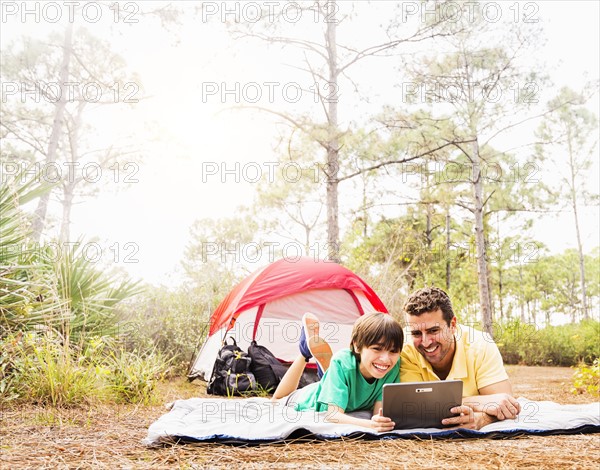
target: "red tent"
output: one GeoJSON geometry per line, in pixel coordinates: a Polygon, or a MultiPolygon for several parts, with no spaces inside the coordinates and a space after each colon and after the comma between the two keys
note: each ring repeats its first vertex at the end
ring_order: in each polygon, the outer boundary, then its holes
{"type": "Polygon", "coordinates": [[[387,312],[386,307],[376,294],[364,281],[351,271],[336,263],[304,257],[296,260],[280,260],[258,270],[239,283],[219,305],[211,316],[208,337],[196,359],[190,373],[190,377],[202,377],[208,381],[218,351],[225,336],[233,336],[241,348],[246,349],[252,340],[268,348],[282,361],[292,361],[298,353],[297,343],[299,339],[302,315],[308,311],[315,313],[321,321],[321,334],[331,345],[334,352],[349,345],[351,330],[356,319],[365,313],[376,311],[387,312]]]}

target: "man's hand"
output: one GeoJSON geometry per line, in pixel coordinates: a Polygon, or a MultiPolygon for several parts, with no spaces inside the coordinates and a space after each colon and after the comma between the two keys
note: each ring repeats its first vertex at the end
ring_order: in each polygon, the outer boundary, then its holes
{"type": "Polygon", "coordinates": [[[450,411],[458,416],[453,417],[444,419],[442,421],[443,426],[465,427],[469,427],[475,422],[474,411],[472,408],[466,405],[463,405],[452,408],[450,411]]]}
{"type": "Polygon", "coordinates": [[[379,412],[373,415],[371,419],[371,427],[378,432],[384,432],[393,431],[395,424],[390,418],[383,416],[382,412],[382,408],[379,408],[379,412]]]}
{"type": "Polygon", "coordinates": [[[511,419],[515,419],[520,412],[521,408],[519,402],[512,396],[508,394],[502,393],[496,395],[497,401],[489,403],[482,411],[492,416],[496,416],[498,420],[511,419]]]}
{"type": "Polygon", "coordinates": [[[483,412],[495,417],[499,420],[511,419],[515,419],[521,410],[519,402],[511,395],[507,393],[496,393],[498,394],[482,395],[471,397],[463,398],[463,404],[473,408],[477,412],[483,412]]]}
{"type": "Polygon", "coordinates": [[[451,408],[451,412],[460,415],[455,417],[449,418],[442,420],[442,425],[455,425],[449,429],[471,429],[478,430],[487,425],[495,421],[495,418],[485,413],[474,411],[471,407],[464,405],[451,408]]]}

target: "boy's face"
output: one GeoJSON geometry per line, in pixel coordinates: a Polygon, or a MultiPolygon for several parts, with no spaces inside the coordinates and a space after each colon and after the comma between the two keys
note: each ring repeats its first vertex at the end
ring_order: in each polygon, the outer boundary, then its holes
{"type": "Polygon", "coordinates": [[[407,315],[408,327],[415,347],[424,358],[431,364],[434,369],[443,370],[449,367],[453,360],[455,348],[455,343],[454,334],[456,330],[456,317],[453,317],[449,325],[445,322],[441,308],[434,311],[424,313],[418,316],[407,315]]]}
{"type": "Polygon", "coordinates": [[[395,366],[399,359],[401,351],[395,352],[385,349],[383,346],[376,344],[370,346],[366,346],[359,352],[360,358],[359,370],[365,379],[378,379],[382,378],[395,366]]]}

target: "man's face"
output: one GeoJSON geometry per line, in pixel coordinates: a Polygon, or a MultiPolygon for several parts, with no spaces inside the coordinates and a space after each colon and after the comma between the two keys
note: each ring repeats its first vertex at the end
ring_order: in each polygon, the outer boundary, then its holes
{"type": "Polygon", "coordinates": [[[407,319],[414,346],[432,366],[435,370],[443,370],[449,367],[453,359],[455,347],[454,333],[456,329],[456,317],[453,317],[449,325],[445,322],[441,308],[434,311],[424,313],[418,316],[407,315],[407,319]]]}

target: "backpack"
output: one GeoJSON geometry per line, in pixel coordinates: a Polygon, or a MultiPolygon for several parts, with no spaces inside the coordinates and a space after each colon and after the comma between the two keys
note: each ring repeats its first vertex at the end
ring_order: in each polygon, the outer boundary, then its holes
{"type": "Polygon", "coordinates": [[[230,346],[225,338],[222,348],[219,350],[207,389],[208,394],[228,396],[241,395],[245,392],[256,390],[256,381],[254,376],[250,371],[251,358],[238,346],[234,338],[230,337],[233,342],[230,346]]]}
{"type": "Polygon", "coordinates": [[[248,349],[248,354],[251,359],[251,371],[255,377],[257,382],[266,392],[272,392],[278,385],[285,373],[287,369],[273,354],[268,348],[258,345],[256,341],[252,341],[248,349]]]}

